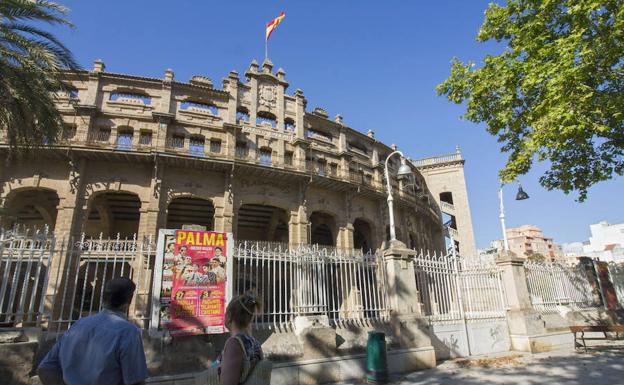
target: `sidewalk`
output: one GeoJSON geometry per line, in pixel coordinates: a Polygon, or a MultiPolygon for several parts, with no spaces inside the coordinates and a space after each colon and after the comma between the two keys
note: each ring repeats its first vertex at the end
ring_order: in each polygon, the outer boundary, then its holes
{"type": "MultiPolygon", "coordinates": [[[[446,361],[440,364],[436,368],[412,373],[398,378],[393,378],[392,385],[544,385],[615,385],[624,384],[624,341],[600,341],[585,354],[581,351],[562,351],[534,354],[512,352],[496,355],[480,356],[446,361]]],[[[359,383],[346,382],[341,385],[364,385],[359,383]]]]}

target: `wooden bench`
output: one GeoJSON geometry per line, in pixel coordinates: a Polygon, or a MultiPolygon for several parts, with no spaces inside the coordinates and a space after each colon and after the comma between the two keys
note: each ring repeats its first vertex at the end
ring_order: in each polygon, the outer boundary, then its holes
{"type": "Polygon", "coordinates": [[[601,325],[599,326],[571,326],[570,329],[574,336],[575,350],[577,346],[577,333],[580,333],[580,340],[581,338],[583,349],[587,352],[586,340],[605,340],[609,339],[607,332],[616,332],[616,339],[619,338],[619,333],[624,333],[624,325],[601,325]],[[588,338],[584,336],[584,332],[598,332],[604,334],[604,338],[600,337],[592,337],[588,338]]]}

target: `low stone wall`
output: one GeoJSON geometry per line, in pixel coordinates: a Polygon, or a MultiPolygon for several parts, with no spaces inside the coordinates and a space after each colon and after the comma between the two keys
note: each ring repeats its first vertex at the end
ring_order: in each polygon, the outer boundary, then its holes
{"type": "Polygon", "coordinates": [[[506,320],[503,319],[468,320],[465,324],[461,321],[452,322],[436,323],[431,326],[431,340],[435,350],[437,360],[442,360],[472,355],[476,355],[509,351],[511,347],[509,337],[506,320]]]}
{"type": "MultiPolygon", "coordinates": [[[[276,379],[282,378],[278,384],[292,384],[293,377],[300,378],[302,384],[314,383],[313,378],[324,379],[320,382],[362,379],[365,375],[365,365],[366,349],[369,331],[377,330],[385,332],[389,358],[389,371],[399,373],[435,366],[435,352],[430,339],[431,330],[423,319],[411,317],[395,317],[385,322],[345,322],[330,328],[327,317],[313,317],[297,318],[292,329],[283,330],[275,328],[266,328],[254,330],[254,335],[262,344],[266,358],[274,362],[276,379]]],[[[188,377],[188,373],[199,372],[210,366],[217,357],[229,335],[224,334],[177,337],[153,338],[145,336],[143,340],[148,366],[151,376],[165,384],[183,383],[188,377]]],[[[30,373],[34,361],[38,362],[54,344],[54,338],[42,341],[36,355],[40,359],[32,358],[26,371],[30,373]]]]}
{"type": "Polygon", "coordinates": [[[21,385],[32,384],[30,377],[38,346],[38,342],[19,342],[15,343],[0,344],[0,385],[21,385]]]}

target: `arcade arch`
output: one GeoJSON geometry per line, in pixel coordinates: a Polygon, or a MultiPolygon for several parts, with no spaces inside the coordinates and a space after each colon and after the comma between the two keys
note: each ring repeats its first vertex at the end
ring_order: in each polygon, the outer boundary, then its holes
{"type": "Polygon", "coordinates": [[[186,225],[196,225],[204,227],[207,230],[214,230],[214,219],[215,209],[211,200],[204,199],[190,196],[185,196],[172,199],[168,204],[167,211],[166,228],[171,229],[179,229],[186,225]]]}
{"type": "Polygon", "coordinates": [[[60,200],[58,195],[55,190],[40,188],[25,188],[10,192],[5,201],[4,207],[5,211],[2,215],[1,224],[3,228],[10,228],[16,225],[21,225],[34,230],[42,230],[47,226],[50,231],[54,230],[57,214],[57,210],[60,200]]]}
{"type": "Polygon", "coordinates": [[[89,201],[84,231],[87,237],[99,237],[100,233],[104,237],[114,237],[118,235],[122,238],[134,236],[138,231],[139,226],[141,202],[137,194],[128,192],[108,191],[96,193],[89,201]]]}
{"type": "Polygon", "coordinates": [[[315,211],[310,216],[310,243],[315,244],[329,246],[336,246],[336,241],[337,231],[335,217],[325,212],[315,211]]]}
{"type": "Polygon", "coordinates": [[[242,204],[238,210],[237,215],[236,239],[243,240],[253,240],[260,241],[281,242],[285,243],[289,242],[289,216],[285,209],[273,206],[254,204],[242,204]]]}
{"type": "Polygon", "coordinates": [[[361,218],[357,218],[353,223],[353,240],[355,249],[361,249],[365,253],[372,251],[374,246],[374,234],[371,226],[369,222],[361,218]]]}

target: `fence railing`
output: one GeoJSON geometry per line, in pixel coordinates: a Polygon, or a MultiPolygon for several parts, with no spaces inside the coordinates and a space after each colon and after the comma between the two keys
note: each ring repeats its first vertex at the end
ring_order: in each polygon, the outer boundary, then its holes
{"type": "Polygon", "coordinates": [[[506,314],[506,308],[502,281],[502,271],[495,264],[483,261],[479,263],[465,262],[456,254],[435,253],[431,254],[419,251],[414,261],[415,276],[422,313],[432,322],[443,321],[454,321],[466,319],[504,318],[506,314]]]}
{"type": "Polygon", "coordinates": [[[451,162],[458,161],[462,160],[461,154],[457,153],[445,155],[419,159],[415,159],[411,160],[412,164],[417,167],[421,167],[438,164],[451,162]]]}
{"type": "Polygon", "coordinates": [[[624,264],[620,264],[610,263],[609,266],[609,271],[610,275],[619,304],[624,309],[624,264]]]}
{"type": "Polygon", "coordinates": [[[80,239],[70,238],[68,242],[63,241],[57,242],[58,251],[52,257],[56,259],[55,268],[50,270],[50,285],[47,296],[51,297],[48,318],[48,331],[52,333],[62,333],[67,327],[80,318],[95,314],[101,310],[104,291],[104,282],[117,277],[126,277],[133,280],[136,285],[135,296],[131,304],[130,317],[143,327],[148,327],[150,313],[151,293],[155,245],[152,239],[137,240],[136,236],[122,238],[118,236],[112,239],[96,238],[87,238],[83,235],[80,239]]]}
{"type": "Polygon", "coordinates": [[[262,310],[256,319],[256,326],[289,327],[297,315],[326,315],[333,324],[347,321],[384,320],[388,315],[386,289],[387,285],[384,264],[379,256],[368,254],[346,254],[320,247],[268,247],[267,243],[242,242],[236,246],[234,258],[235,294],[252,292],[258,295],[262,303],[262,310]]]}
{"type": "Polygon", "coordinates": [[[44,310],[44,293],[48,283],[49,269],[54,251],[54,239],[46,230],[30,232],[28,230],[22,231],[17,227],[9,231],[0,231],[0,326],[40,326],[43,320],[44,310]]]}
{"type": "Polygon", "coordinates": [[[528,287],[533,307],[538,311],[546,313],[552,312],[553,313],[558,312],[559,306],[565,306],[575,310],[593,307],[596,305],[596,300],[594,290],[587,277],[586,272],[581,265],[571,267],[565,266],[555,262],[543,262],[527,261],[524,265],[526,274],[528,287]]]}

